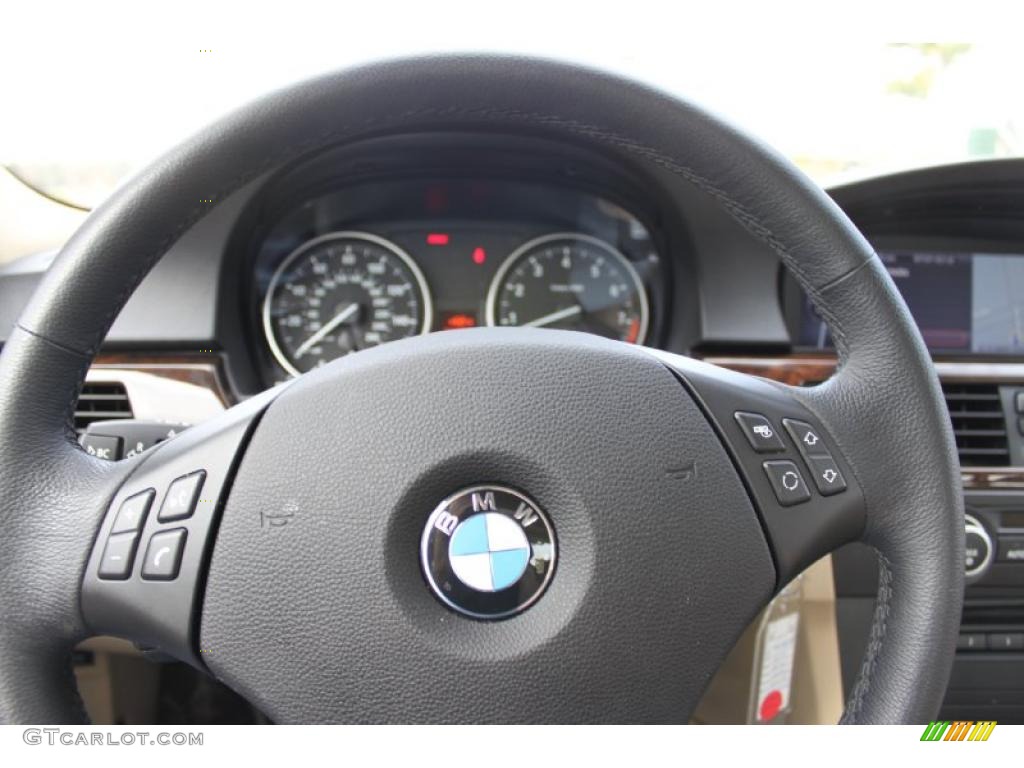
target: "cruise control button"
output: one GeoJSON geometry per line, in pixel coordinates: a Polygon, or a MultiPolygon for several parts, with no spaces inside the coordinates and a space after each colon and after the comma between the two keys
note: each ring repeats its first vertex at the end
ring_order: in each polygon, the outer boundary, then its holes
{"type": "Polygon", "coordinates": [[[814,483],[820,493],[824,496],[830,496],[846,490],[847,486],[843,477],[835,461],[830,457],[806,458],[814,483]]]}
{"type": "Polygon", "coordinates": [[[205,476],[205,471],[199,471],[176,479],[171,484],[162,504],[158,517],[159,522],[166,522],[188,518],[194,513],[205,476]]]}
{"type": "Polygon", "coordinates": [[[156,493],[152,488],[125,500],[122,504],[111,530],[111,534],[116,534],[139,531],[143,525],[156,493]]]}
{"type": "Polygon", "coordinates": [[[142,570],[142,578],[148,580],[172,580],[177,577],[187,534],[186,528],[180,528],[157,533],[151,537],[147,548],[142,570]]]}
{"type": "Polygon", "coordinates": [[[129,577],[132,567],[138,536],[135,532],[125,534],[113,535],[108,538],[100,563],[98,575],[102,579],[110,579],[123,580],[129,577]]]}
{"type": "Polygon", "coordinates": [[[790,419],[784,419],[783,424],[800,451],[806,457],[830,457],[830,453],[815,427],[807,423],[790,419]]]}
{"type": "Polygon", "coordinates": [[[776,430],[768,419],[760,414],[744,412],[736,412],[735,417],[752,448],[757,452],[763,453],[783,451],[785,446],[776,430]]]}
{"type": "Polygon", "coordinates": [[[808,501],[810,497],[810,493],[803,478],[795,464],[791,461],[765,461],[763,466],[778,500],[781,505],[788,506],[808,501]]]}

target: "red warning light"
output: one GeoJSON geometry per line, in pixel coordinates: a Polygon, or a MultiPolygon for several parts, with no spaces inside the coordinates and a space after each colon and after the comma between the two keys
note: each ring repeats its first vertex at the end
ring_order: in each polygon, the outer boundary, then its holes
{"type": "Polygon", "coordinates": [[[427,244],[433,246],[444,246],[449,244],[450,236],[446,233],[427,233],[426,240],[427,244]]]}
{"type": "Polygon", "coordinates": [[[475,247],[472,253],[472,259],[475,264],[479,265],[483,265],[486,260],[486,253],[483,247],[475,247]]]}
{"type": "Polygon", "coordinates": [[[452,313],[444,318],[442,327],[447,330],[471,328],[477,325],[476,319],[472,314],[462,313],[452,313]]]}
{"type": "Polygon", "coordinates": [[[631,321],[626,340],[629,343],[636,343],[638,339],[640,327],[640,320],[635,318],[631,321]]]}

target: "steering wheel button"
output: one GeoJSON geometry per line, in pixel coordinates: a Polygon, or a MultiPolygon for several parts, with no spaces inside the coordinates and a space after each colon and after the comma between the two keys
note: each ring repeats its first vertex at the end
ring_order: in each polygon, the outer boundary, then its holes
{"type": "Polygon", "coordinates": [[[846,490],[847,485],[835,461],[830,457],[811,457],[806,460],[814,483],[820,493],[824,496],[830,496],[846,490]]]}
{"type": "Polygon", "coordinates": [[[124,580],[129,577],[133,562],[138,537],[137,533],[127,533],[108,537],[100,563],[98,574],[101,579],[116,580],[124,580]]]}
{"type": "Polygon", "coordinates": [[[119,534],[127,532],[135,532],[140,530],[151,507],[155,494],[152,488],[127,499],[123,502],[111,529],[111,534],[119,534]]]}
{"type": "Polygon", "coordinates": [[[194,512],[206,473],[202,470],[176,479],[172,482],[162,504],[158,517],[159,522],[165,522],[179,520],[190,517],[194,512]]]}
{"type": "Polygon", "coordinates": [[[805,422],[789,419],[783,419],[783,424],[800,452],[805,457],[831,457],[818,429],[805,422]]]}
{"type": "Polygon", "coordinates": [[[151,537],[147,548],[142,570],[142,577],[146,580],[172,580],[177,577],[188,532],[183,527],[157,533],[151,537]]]}
{"type": "Polygon", "coordinates": [[[765,461],[763,466],[778,501],[783,506],[789,506],[805,502],[810,499],[810,492],[797,466],[791,461],[765,461]]]}
{"type": "Polygon", "coordinates": [[[756,413],[736,412],[735,417],[751,446],[756,452],[763,453],[777,452],[785,450],[785,446],[775,428],[765,416],[756,413]]]}

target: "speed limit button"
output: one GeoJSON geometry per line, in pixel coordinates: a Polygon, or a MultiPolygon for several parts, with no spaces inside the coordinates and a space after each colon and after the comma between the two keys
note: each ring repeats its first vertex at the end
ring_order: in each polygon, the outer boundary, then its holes
{"type": "Polygon", "coordinates": [[[778,501],[782,506],[790,506],[808,501],[810,497],[810,492],[795,462],[783,460],[764,462],[763,466],[778,501]]]}

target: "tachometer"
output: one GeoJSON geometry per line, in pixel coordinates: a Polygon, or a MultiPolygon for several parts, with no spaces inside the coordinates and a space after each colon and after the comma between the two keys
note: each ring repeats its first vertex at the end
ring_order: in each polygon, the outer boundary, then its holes
{"type": "Polygon", "coordinates": [[[487,299],[487,320],[489,325],[561,328],[584,331],[632,343],[642,343],[646,337],[648,322],[648,303],[642,281],[631,263],[612,246],[594,237],[573,233],[557,233],[531,240],[514,251],[500,267],[490,287],[487,299]]]}
{"type": "Polygon", "coordinates": [[[283,368],[293,375],[298,375],[353,351],[429,331],[432,317],[430,295],[423,275],[411,257],[392,242],[365,232],[346,231],[323,235],[305,243],[285,258],[272,277],[263,306],[264,329],[272,352],[283,368]]]}

